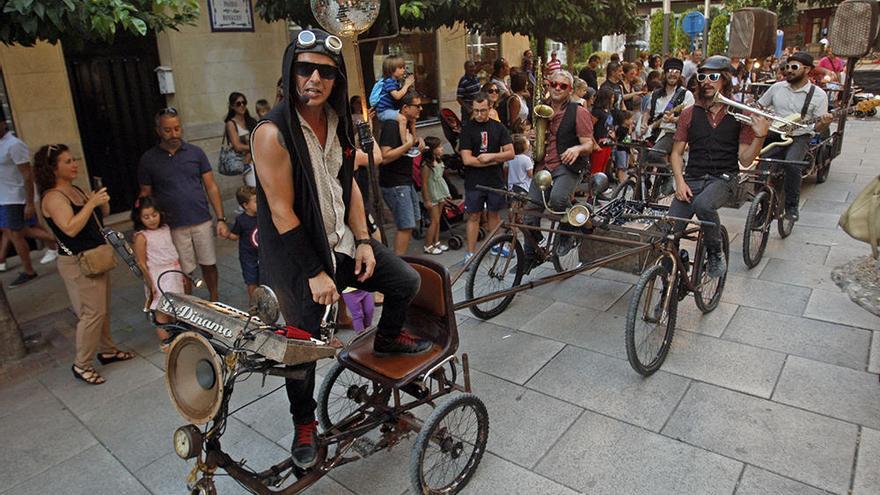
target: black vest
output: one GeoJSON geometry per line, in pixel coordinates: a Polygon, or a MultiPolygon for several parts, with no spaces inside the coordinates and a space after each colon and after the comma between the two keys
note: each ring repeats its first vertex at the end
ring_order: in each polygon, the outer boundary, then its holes
{"type": "Polygon", "coordinates": [[[689,157],[685,173],[686,177],[701,177],[707,174],[717,176],[726,173],[737,174],[739,169],[738,158],[739,140],[741,125],[731,113],[726,114],[717,127],[713,128],[710,123],[706,108],[695,105],[688,134],[689,157]]]}
{"type": "MultiPolygon", "coordinates": [[[[568,149],[581,144],[577,134],[576,119],[577,111],[579,107],[576,103],[570,102],[565,106],[565,112],[557,132],[556,146],[559,157],[568,149]]],[[[578,173],[589,168],[589,160],[588,156],[581,155],[571,164],[566,166],[574,172],[578,173]]]]}

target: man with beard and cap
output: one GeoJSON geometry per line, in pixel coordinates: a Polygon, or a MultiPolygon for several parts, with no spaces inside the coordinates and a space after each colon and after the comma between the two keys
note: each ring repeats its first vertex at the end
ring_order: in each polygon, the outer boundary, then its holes
{"type": "MultiPolygon", "coordinates": [[[[375,338],[374,351],[377,355],[416,354],[430,349],[430,342],[417,339],[402,331],[407,308],[419,289],[420,279],[416,271],[384,246],[370,238],[361,191],[353,178],[354,164],[368,161],[366,154],[356,151],[346,89],[345,69],[340,38],[319,30],[304,30],[286,49],[282,65],[284,99],[269,112],[253,131],[252,147],[257,180],[260,273],[278,296],[281,312],[287,324],[317,336],[325,307],[336,302],[342,290],[348,287],[385,293],[385,305],[375,338]]],[[[287,379],[286,386],[296,433],[291,449],[294,463],[304,469],[313,466],[317,459],[317,425],[314,412],[315,362],[297,367],[305,379],[287,379]]]]}
{"type": "MultiPolygon", "coordinates": [[[[717,92],[729,98],[732,89],[730,60],[723,56],[712,56],[705,60],[694,77],[698,85],[698,94],[694,105],[683,110],[674,136],[670,162],[675,180],[675,197],[669,209],[670,217],[691,218],[695,213],[699,220],[712,223],[702,226],[708,259],[707,273],[710,277],[717,278],[723,275],[727,268],[722,249],[721,225],[717,210],[727,202],[735,188],[740,163],[751,164],[757,156],[768,133],[769,123],[765,118],[753,115],[751,125],[743,124],[735,118],[725,105],[713,101],[717,92]],[[684,168],[683,154],[687,145],[689,149],[688,168],[684,168]]],[[[676,229],[684,229],[684,222],[677,222],[676,229]]]]}
{"type": "Polygon", "coordinates": [[[681,75],[684,63],[678,58],[668,58],[663,65],[663,85],[654,91],[651,96],[648,108],[648,115],[641,134],[651,136],[647,138],[654,143],[653,148],[663,150],[663,152],[649,152],[647,159],[649,163],[665,163],[667,157],[672,148],[673,137],[681,110],[694,104],[694,97],[692,93],[683,87],[684,81],[681,75]]]}
{"type": "MultiPolygon", "coordinates": [[[[833,120],[833,115],[828,112],[828,98],[825,91],[810,81],[809,74],[813,67],[813,57],[805,52],[798,52],[791,55],[782,68],[785,80],[774,83],[761,97],[758,102],[762,107],[771,109],[772,113],[784,117],[799,115],[801,120],[815,120],[814,129],[800,128],[787,134],[793,139],[792,144],[784,147],[778,147],[769,152],[768,156],[801,162],[807,154],[813,132],[821,132],[828,128],[833,120]]],[[[797,221],[799,216],[799,200],[802,166],[793,164],[784,164],[785,213],[792,221],[797,221]]]]}

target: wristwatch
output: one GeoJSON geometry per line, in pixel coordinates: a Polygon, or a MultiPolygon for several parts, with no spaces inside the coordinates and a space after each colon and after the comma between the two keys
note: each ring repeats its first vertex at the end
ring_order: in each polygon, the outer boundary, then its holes
{"type": "Polygon", "coordinates": [[[370,243],[370,239],[368,238],[366,239],[357,239],[355,240],[355,244],[356,246],[365,245],[369,245],[370,243]]]}
{"type": "Polygon", "coordinates": [[[227,218],[224,216],[220,217],[217,217],[217,222],[221,222],[228,223],[227,218]]]}

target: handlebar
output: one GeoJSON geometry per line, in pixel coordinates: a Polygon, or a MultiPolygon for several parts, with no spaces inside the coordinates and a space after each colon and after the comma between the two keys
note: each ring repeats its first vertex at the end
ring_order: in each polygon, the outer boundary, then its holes
{"type": "Polygon", "coordinates": [[[761,163],[775,164],[784,165],[794,165],[801,166],[805,167],[810,165],[810,161],[796,160],[790,160],[770,158],[757,158],[757,161],[761,163]]]}

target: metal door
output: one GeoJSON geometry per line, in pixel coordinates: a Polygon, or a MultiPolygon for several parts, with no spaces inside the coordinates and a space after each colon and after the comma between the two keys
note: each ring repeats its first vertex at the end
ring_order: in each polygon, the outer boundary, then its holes
{"type": "Polygon", "coordinates": [[[65,57],[84,154],[90,178],[100,177],[111,197],[111,212],[129,211],[138,192],[137,169],[140,156],[157,142],[153,117],[156,111],[165,106],[165,98],[160,94],[154,70],[159,64],[155,36],[151,33],[145,37],[118,36],[112,45],[90,44],[80,47],[64,48],[65,57]]]}

